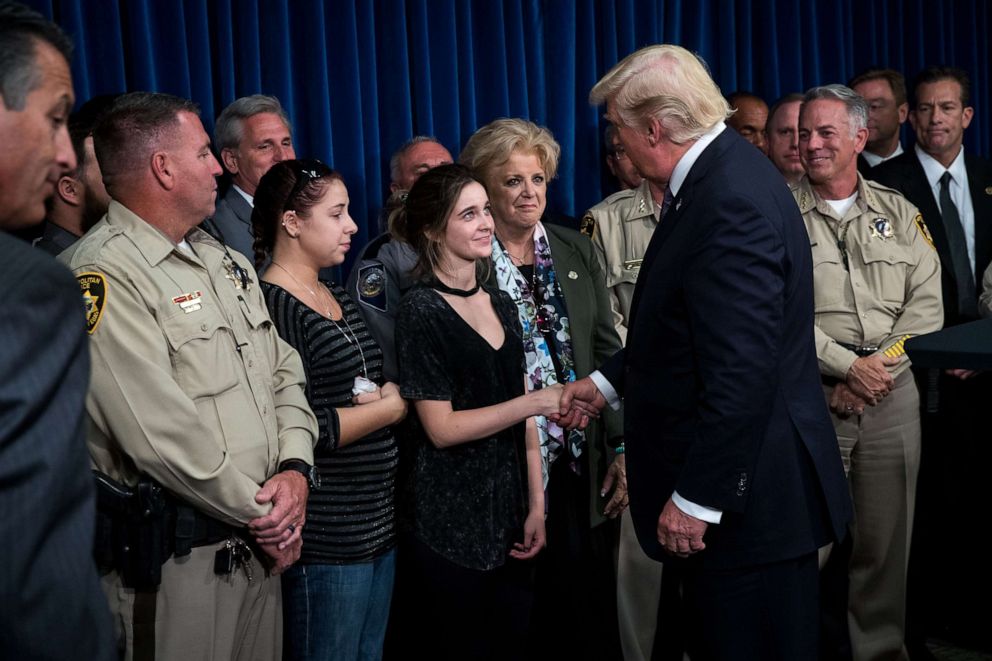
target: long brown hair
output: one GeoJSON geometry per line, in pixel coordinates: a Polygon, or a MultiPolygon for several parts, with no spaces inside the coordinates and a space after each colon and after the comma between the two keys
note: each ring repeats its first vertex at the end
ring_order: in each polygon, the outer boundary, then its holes
{"type": "MultiPolygon", "coordinates": [[[[418,254],[418,260],[411,274],[418,280],[428,280],[434,277],[434,272],[440,268],[442,240],[449,216],[464,188],[471,183],[482,184],[466,166],[455,164],[449,164],[436,167],[423,174],[413,185],[403,206],[395,212],[390,221],[393,232],[409,243],[418,254]]],[[[480,267],[485,269],[489,260],[480,260],[480,267]]]]}
{"type": "Polygon", "coordinates": [[[255,266],[259,268],[272,253],[278,229],[285,211],[292,210],[301,218],[308,217],[311,208],[321,200],[330,182],[334,180],[343,181],[341,175],[317,159],[295,159],[278,162],[261,178],[254,197],[254,207],[251,218],[254,241],[253,246],[255,266]]]}

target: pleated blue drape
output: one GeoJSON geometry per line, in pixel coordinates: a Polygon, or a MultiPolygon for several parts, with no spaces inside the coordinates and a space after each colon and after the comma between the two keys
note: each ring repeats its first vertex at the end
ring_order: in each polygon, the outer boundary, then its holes
{"type": "Polygon", "coordinates": [[[29,4],[61,24],[77,42],[73,73],[79,100],[99,94],[138,90],[164,91],[197,100],[208,132],[221,109],[236,97],[261,92],[278,95],[293,120],[298,154],[323,158],[345,176],[359,228],[358,245],[375,232],[374,218],[389,181],[387,160],[393,149],[414,134],[435,134],[454,154],[479,125],[501,116],[523,116],[550,127],[563,148],[558,180],[551,186],[550,205],[561,212],[577,215],[611,191],[602,167],[601,110],[587,105],[588,89],[619,59],[645,44],[678,43],[704,56],[722,90],[750,89],[769,100],[822,83],[843,82],[870,65],[890,66],[911,77],[929,63],[957,65],[970,73],[976,117],[966,134],[966,149],[988,156],[992,150],[990,111],[992,0],[133,0],[28,0],[29,4]]]}

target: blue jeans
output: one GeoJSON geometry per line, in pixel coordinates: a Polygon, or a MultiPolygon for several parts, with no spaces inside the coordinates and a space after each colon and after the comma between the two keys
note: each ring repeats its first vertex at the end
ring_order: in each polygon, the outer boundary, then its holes
{"type": "Polygon", "coordinates": [[[288,661],[353,661],[376,661],[381,659],[395,575],[395,548],[369,562],[339,565],[319,564],[297,564],[284,573],[282,580],[284,621],[284,658],[288,661]]]}

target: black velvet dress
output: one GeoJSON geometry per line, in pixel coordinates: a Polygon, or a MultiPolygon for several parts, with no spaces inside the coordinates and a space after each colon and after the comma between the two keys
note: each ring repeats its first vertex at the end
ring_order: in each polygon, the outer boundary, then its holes
{"type": "MultiPolygon", "coordinates": [[[[419,428],[412,449],[410,483],[405,491],[408,498],[409,526],[416,539],[450,562],[469,569],[489,570],[503,565],[514,542],[521,541],[528,500],[526,472],[525,427],[521,422],[488,437],[439,450],[419,428]]],[[[524,368],[521,332],[515,308],[507,295],[497,289],[487,289],[504,329],[504,343],[497,350],[469,326],[436,291],[420,284],[405,295],[397,318],[396,339],[402,394],[406,399],[450,401],[454,410],[468,410],[497,404],[524,394],[524,368]]]]}

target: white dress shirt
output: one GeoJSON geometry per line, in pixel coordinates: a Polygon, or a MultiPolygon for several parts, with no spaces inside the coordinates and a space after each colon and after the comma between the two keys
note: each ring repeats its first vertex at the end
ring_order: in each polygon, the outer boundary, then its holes
{"type": "Polygon", "coordinates": [[[965,163],[963,146],[949,168],[945,168],[942,164],[921,149],[918,143],[915,148],[917,156],[923,168],[938,208],[940,208],[940,180],[945,171],[950,173],[951,177],[949,188],[951,200],[957,208],[963,231],[965,236],[970,268],[973,276],[975,271],[975,216],[969,189],[969,184],[965,163]]]}
{"type": "Polygon", "coordinates": [[[865,150],[861,153],[871,168],[874,167],[881,163],[889,160],[904,153],[904,151],[901,144],[897,143],[897,147],[892,153],[887,156],[881,156],[865,150]]]}
{"type": "Polygon", "coordinates": [[[248,202],[249,206],[254,207],[253,199],[253,195],[250,195],[238,186],[236,184],[232,184],[233,189],[237,192],[248,202]]]}

